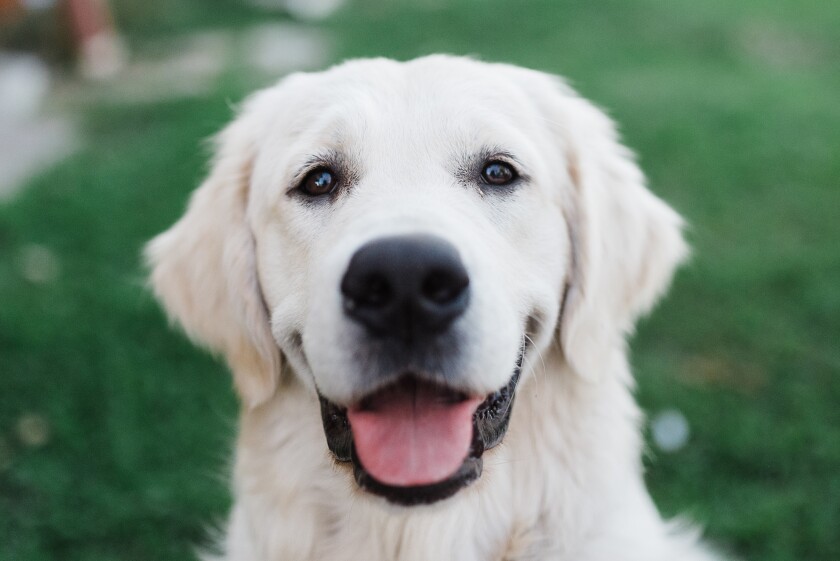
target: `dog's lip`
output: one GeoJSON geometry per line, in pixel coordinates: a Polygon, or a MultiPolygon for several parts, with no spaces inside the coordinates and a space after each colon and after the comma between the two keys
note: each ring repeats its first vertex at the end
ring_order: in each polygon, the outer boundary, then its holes
{"type": "MultiPolygon", "coordinates": [[[[355,480],[360,487],[393,503],[407,506],[432,503],[450,497],[480,477],[483,467],[482,454],[500,443],[505,435],[510,418],[516,386],[519,380],[526,347],[523,342],[512,376],[503,387],[487,395],[477,408],[473,416],[473,434],[470,449],[460,468],[449,478],[429,485],[401,486],[388,485],[377,480],[367,472],[357,457],[351,428],[347,415],[348,408],[330,401],[319,392],[323,425],[328,446],[337,461],[352,463],[355,480]]],[[[443,387],[441,392],[448,393],[454,399],[468,399],[468,393],[455,389],[443,387]]],[[[372,393],[355,402],[357,407],[366,406],[365,399],[372,393]]]]}

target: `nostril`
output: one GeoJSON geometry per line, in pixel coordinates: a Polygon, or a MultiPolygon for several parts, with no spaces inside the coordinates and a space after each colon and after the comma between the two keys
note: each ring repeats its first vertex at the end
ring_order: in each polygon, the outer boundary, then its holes
{"type": "Polygon", "coordinates": [[[456,275],[451,271],[438,270],[430,272],[423,281],[421,291],[423,298],[437,304],[446,304],[453,301],[461,295],[467,287],[469,283],[469,278],[465,275],[456,275]]]}
{"type": "Polygon", "coordinates": [[[371,273],[366,275],[346,276],[342,284],[342,292],[345,297],[345,305],[350,309],[361,308],[381,308],[386,306],[390,303],[394,296],[393,288],[389,280],[385,275],[378,273],[371,273]]]}
{"type": "Polygon", "coordinates": [[[360,296],[357,300],[357,304],[369,307],[381,307],[387,305],[391,300],[393,296],[393,290],[387,278],[382,275],[370,275],[365,281],[365,289],[361,292],[360,296]]]}

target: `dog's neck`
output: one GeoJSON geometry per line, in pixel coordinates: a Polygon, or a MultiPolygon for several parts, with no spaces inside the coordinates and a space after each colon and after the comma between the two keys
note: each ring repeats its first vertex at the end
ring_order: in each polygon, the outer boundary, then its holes
{"type": "Polygon", "coordinates": [[[443,503],[422,507],[393,507],[356,489],[349,468],[335,464],[328,453],[315,396],[298,384],[284,389],[271,402],[243,414],[235,474],[235,507],[232,515],[230,544],[252,550],[229,552],[229,558],[290,561],[364,559],[372,561],[487,560],[563,559],[584,550],[592,527],[609,528],[610,520],[621,525],[621,512],[639,511],[639,501],[648,501],[641,478],[639,425],[640,415],[625,381],[629,379],[624,359],[614,361],[612,372],[597,383],[583,381],[568,370],[559,352],[551,351],[532,361],[518,390],[509,431],[502,445],[485,455],[483,476],[474,484],[443,503]]]}

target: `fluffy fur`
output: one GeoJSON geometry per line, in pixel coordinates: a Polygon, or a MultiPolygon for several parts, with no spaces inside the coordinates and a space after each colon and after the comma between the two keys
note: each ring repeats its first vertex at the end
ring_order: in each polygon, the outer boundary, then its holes
{"type": "Polygon", "coordinates": [[[322,73],[293,75],[252,97],[218,139],[216,157],[208,178],[193,196],[185,216],[146,247],[154,291],[173,319],[196,341],[225,355],[243,403],[233,480],[235,500],[220,557],[230,561],[430,561],[560,561],[705,561],[713,559],[691,530],[662,520],[644,487],[641,461],[640,412],[633,399],[625,337],[667,288],[674,269],[686,256],[679,216],[645,188],[643,175],[604,114],[555,77],[511,66],[436,55],[404,63],[378,59],[349,62],[322,73]],[[509,431],[502,445],[486,453],[483,477],[454,497],[430,506],[394,507],[357,489],[349,469],[333,461],[325,445],[315,388],[344,403],[361,395],[366,365],[359,355],[366,342],[340,312],[338,282],[354,250],[377,236],[425,231],[444,237],[457,247],[470,273],[473,300],[457,327],[465,342],[449,365],[471,392],[490,392],[506,383],[523,331],[530,341],[509,431]],[[489,150],[512,156],[524,168],[522,183],[502,194],[480,189],[469,176],[471,157],[489,150]],[[330,202],[303,201],[293,189],[312,161],[340,162],[347,189],[330,202]]]}

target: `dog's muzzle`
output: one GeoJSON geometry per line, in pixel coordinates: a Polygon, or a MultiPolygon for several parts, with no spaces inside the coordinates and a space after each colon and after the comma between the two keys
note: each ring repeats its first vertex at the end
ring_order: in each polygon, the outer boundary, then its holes
{"type": "MultiPolygon", "coordinates": [[[[432,503],[450,497],[479,478],[483,469],[482,454],[499,444],[506,433],[512,410],[516,386],[519,380],[525,349],[523,345],[510,380],[505,386],[487,396],[472,410],[468,425],[470,430],[468,446],[455,467],[438,479],[413,484],[409,478],[404,485],[383,481],[366,468],[365,462],[370,460],[361,458],[356,445],[351,417],[365,416],[365,407],[382,407],[377,401],[393,397],[411,399],[419,394],[425,394],[433,399],[443,403],[442,407],[469,407],[470,398],[459,392],[424,382],[410,375],[401,379],[396,383],[365,398],[348,414],[348,408],[340,406],[320,395],[321,414],[328,447],[338,462],[351,462],[356,482],[360,487],[393,503],[407,506],[432,503]]],[[[411,470],[401,465],[389,471],[387,456],[376,469],[380,473],[385,473],[396,481],[401,474],[411,470]]],[[[404,445],[435,446],[434,440],[419,439],[421,442],[409,442],[404,445]]],[[[396,461],[404,460],[406,454],[396,454],[401,458],[390,458],[396,461]]],[[[393,440],[408,436],[403,434],[395,434],[393,440]]],[[[435,454],[426,449],[418,454],[435,454]]],[[[458,410],[454,417],[465,414],[458,410]]],[[[390,445],[400,448],[400,443],[390,445]]],[[[423,400],[414,399],[414,404],[423,400]]],[[[439,413],[431,410],[430,415],[439,413]]]]}
{"type": "Polygon", "coordinates": [[[361,328],[360,352],[367,353],[369,394],[345,407],[320,396],[322,419],[329,449],[339,461],[352,463],[356,481],[361,488],[402,505],[431,503],[451,496],[482,475],[482,453],[500,442],[508,426],[515,387],[519,378],[524,349],[517,360],[508,384],[489,395],[469,395],[447,384],[446,371],[452,368],[460,339],[452,327],[468,308],[470,296],[469,276],[456,248],[441,237],[419,234],[381,238],[363,245],[351,258],[340,285],[345,316],[361,328]]]}

